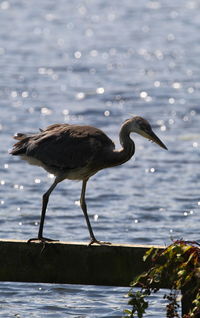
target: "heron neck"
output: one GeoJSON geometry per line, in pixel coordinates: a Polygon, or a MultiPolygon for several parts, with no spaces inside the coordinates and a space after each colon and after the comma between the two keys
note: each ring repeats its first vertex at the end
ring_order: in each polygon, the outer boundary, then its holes
{"type": "Polygon", "coordinates": [[[120,143],[122,147],[120,150],[114,150],[111,155],[109,152],[109,157],[106,156],[106,167],[111,167],[123,164],[124,163],[130,159],[133,155],[135,151],[135,145],[133,141],[130,137],[130,132],[131,132],[127,124],[125,122],[121,129],[119,135],[120,143]]]}
{"type": "Polygon", "coordinates": [[[120,158],[122,162],[120,163],[123,163],[127,161],[134,155],[135,149],[135,145],[133,141],[130,137],[131,129],[129,123],[130,122],[125,122],[122,126],[119,135],[120,144],[122,145],[122,149],[118,151],[120,158]]]}
{"type": "MultiPolygon", "coordinates": [[[[135,151],[135,146],[133,141],[130,137],[130,135],[131,131],[127,122],[125,122],[121,128],[119,135],[120,145],[121,143],[122,148],[118,150],[105,148],[101,154],[103,158],[103,160],[102,161],[100,156],[100,161],[99,165],[101,168],[97,170],[108,168],[120,165],[124,163],[130,159],[133,155],[135,151]]],[[[97,160],[98,162],[98,157],[97,160]]]]}

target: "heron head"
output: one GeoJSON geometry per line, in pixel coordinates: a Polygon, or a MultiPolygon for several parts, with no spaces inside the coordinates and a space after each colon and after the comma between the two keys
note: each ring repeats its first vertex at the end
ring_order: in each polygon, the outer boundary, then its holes
{"type": "Polygon", "coordinates": [[[160,146],[161,147],[167,150],[167,148],[164,144],[157,136],[153,131],[148,121],[141,117],[137,116],[136,117],[132,117],[129,121],[130,125],[130,130],[131,132],[135,132],[144,137],[154,142],[160,146]]]}

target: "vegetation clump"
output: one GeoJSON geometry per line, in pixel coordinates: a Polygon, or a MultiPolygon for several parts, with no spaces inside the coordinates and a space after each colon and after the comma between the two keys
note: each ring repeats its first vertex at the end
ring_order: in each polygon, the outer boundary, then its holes
{"type": "Polygon", "coordinates": [[[167,299],[166,312],[166,317],[172,318],[173,317],[180,317],[178,312],[179,306],[177,299],[177,296],[180,290],[183,298],[183,303],[186,302],[188,306],[187,310],[184,309],[183,318],[200,318],[200,245],[196,242],[178,240],[166,248],[161,252],[157,249],[153,248],[149,249],[143,258],[143,260],[150,263],[150,269],[137,277],[131,284],[131,289],[128,296],[130,297],[129,304],[133,308],[130,310],[125,310],[126,316],[130,318],[136,317],[140,318],[144,317],[146,310],[149,306],[147,298],[153,293],[157,293],[163,284],[169,288],[169,292],[164,295],[164,299],[167,299]],[[140,287],[140,290],[134,291],[134,287],[140,287]]]}

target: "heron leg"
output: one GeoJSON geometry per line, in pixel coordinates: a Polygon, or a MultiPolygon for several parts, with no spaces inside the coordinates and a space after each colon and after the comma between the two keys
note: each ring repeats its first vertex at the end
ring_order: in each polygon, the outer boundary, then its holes
{"type": "Polygon", "coordinates": [[[91,240],[92,241],[96,241],[96,239],[94,235],[90,221],[88,215],[87,211],[87,207],[85,199],[86,188],[87,182],[89,180],[83,180],[82,185],[81,195],[80,200],[80,204],[85,217],[85,218],[89,232],[91,240]]]}
{"type": "Polygon", "coordinates": [[[80,200],[80,204],[86,220],[87,225],[90,235],[91,240],[90,241],[89,246],[95,243],[98,244],[112,244],[108,242],[103,242],[96,239],[93,232],[92,228],[87,211],[87,207],[85,199],[86,187],[88,179],[84,180],[83,180],[82,184],[82,188],[80,200]]]}
{"type": "Polygon", "coordinates": [[[36,238],[32,238],[27,241],[29,242],[37,240],[44,242],[48,241],[46,242],[56,241],[51,239],[43,237],[43,231],[45,216],[48,203],[49,199],[49,197],[51,193],[59,182],[61,181],[60,179],[56,177],[53,184],[51,186],[48,190],[43,196],[42,205],[42,209],[41,213],[40,224],[39,228],[38,237],[36,238]]]}

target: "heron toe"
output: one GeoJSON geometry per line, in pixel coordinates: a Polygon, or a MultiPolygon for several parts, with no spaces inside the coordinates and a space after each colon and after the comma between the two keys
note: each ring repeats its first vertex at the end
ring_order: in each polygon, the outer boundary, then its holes
{"type": "Polygon", "coordinates": [[[88,246],[91,246],[92,244],[105,245],[110,245],[113,243],[102,241],[100,241],[94,238],[93,240],[92,238],[88,246]]]}
{"type": "Polygon", "coordinates": [[[49,242],[59,242],[59,240],[49,239],[51,238],[40,237],[36,237],[38,238],[32,238],[27,241],[29,243],[33,242],[34,241],[38,241],[42,243],[49,242]]]}

